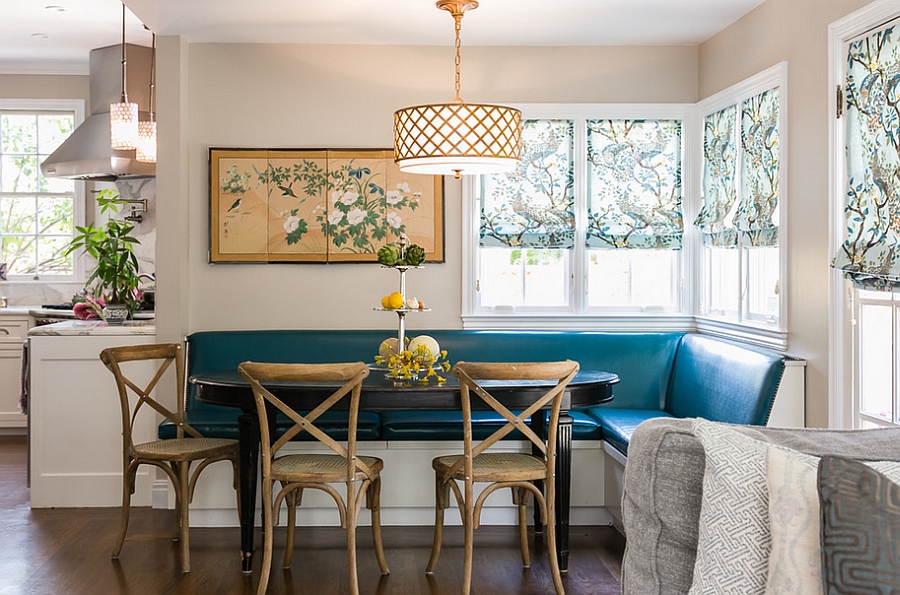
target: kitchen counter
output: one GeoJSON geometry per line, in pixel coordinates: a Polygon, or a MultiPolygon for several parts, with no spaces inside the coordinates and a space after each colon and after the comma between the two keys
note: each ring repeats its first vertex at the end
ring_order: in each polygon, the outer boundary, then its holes
{"type": "Polygon", "coordinates": [[[68,320],[61,322],[33,328],[28,331],[28,337],[43,336],[104,336],[127,335],[156,335],[155,320],[142,320],[128,321],[121,325],[110,325],[106,322],[101,320],[68,320]]]}
{"type": "Polygon", "coordinates": [[[0,308],[0,316],[28,315],[29,315],[31,311],[38,307],[35,306],[7,306],[9,307],[0,308]]]}

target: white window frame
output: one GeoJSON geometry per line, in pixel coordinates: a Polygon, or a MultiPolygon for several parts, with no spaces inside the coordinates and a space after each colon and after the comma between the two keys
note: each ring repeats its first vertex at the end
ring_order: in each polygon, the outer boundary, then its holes
{"type": "MultiPolygon", "coordinates": [[[[585,247],[577,242],[573,251],[575,276],[581,280],[580,284],[572,283],[575,294],[571,311],[560,313],[534,311],[504,314],[477,310],[476,283],[479,277],[478,260],[480,209],[477,190],[478,176],[464,176],[462,182],[462,323],[466,329],[523,329],[633,331],[697,331],[728,337],[782,351],[787,348],[785,284],[784,200],[786,185],[784,156],[787,152],[782,148],[781,177],[781,224],[780,229],[782,296],[779,328],[709,319],[699,320],[697,315],[700,291],[698,282],[701,235],[693,223],[701,207],[702,151],[702,122],[697,104],[519,104],[525,119],[680,119],[682,123],[682,211],[685,224],[681,257],[681,312],[673,314],[645,313],[628,313],[602,314],[588,311],[583,288],[587,285],[585,247]]],[[[578,226],[575,237],[582,237],[586,214],[585,194],[586,175],[576,170],[576,206],[578,226]]],[[[779,80],[782,140],[786,137],[786,71],[779,80]]],[[[583,147],[576,136],[575,155],[583,147]]]]}
{"type": "MultiPolygon", "coordinates": [[[[84,121],[85,105],[84,100],[64,99],[6,99],[0,98],[0,110],[45,111],[68,111],[74,113],[74,130],[84,121]]],[[[15,275],[9,274],[6,283],[34,284],[39,283],[58,283],[81,282],[85,279],[84,259],[76,257],[73,260],[73,275],[47,275],[41,276],[15,275]]],[[[85,182],[75,179],[74,184],[73,212],[74,226],[84,225],[85,219],[85,182]]]]}
{"type": "MultiPolygon", "coordinates": [[[[828,194],[831,198],[829,212],[829,258],[836,253],[843,242],[846,171],[844,156],[845,137],[844,120],[836,117],[838,106],[837,88],[844,84],[846,43],[880,26],[900,17],[900,8],[895,0],[877,0],[828,26],[829,73],[828,77],[829,151],[829,185],[828,194]]],[[[844,279],[840,271],[831,269],[829,281],[829,305],[828,386],[829,413],[828,422],[830,428],[852,428],[861,427],[863,419],[859,414],[855,377],[854,335],[853,326],[855,322],[853,298],[854,292],[851,282],[844,279]]]]}
{"type": "MultiPolygon", "coordinates": [[[[480,273],[478,255],[480,210],[477,187],[478,176],[464,176],[462,191],[463,210],[462,251],[463,266],[462,285],[462,318],[464,328],[485,329],[519,328],[552,329],[688,330],[693,327],[692,317],[684,313],[688,303],[682,294],[682,312],[674,314],[651,314],[625,313],[602,315],[587,306],[586,291],[587,283],[586,248],[583,241],[587,210],[586,200],[587,168],[583,157],[586,153],[586,131],[576,123],[574,143],[575,168],[576,224],[576,243],[572,251],[570,307],[564,312],[557,308],[522,308],[522,313],[500,314],[477,307],[476,283],[480,273]]],[[[599,119],[637,119],[682,120],[682,197],[692,194],[694,181],[683,175],[688,171],[696,130],[694,104],[519,104],[523,119],[569,119],[574,120],[599,119]]],[[[687,262],[687,247],[682,247],[682,262],[687,262]]],[[[685,268],[682,264],[682,287],[685,268]]]]}
{"type": "MultiPolygon", "coordinates": [[[[698,103],[697,108],[702,137],[702,124],[708,115],[734,105],[738,106],[737,127],[741,126],[740,111],[741,102],[777,87],[779,95],[779,207],[778,241],[779,259],[779,293],[778,322],[774,324],[763,321],[749,314],[746,280],[746,252],[743,246],[738,247],[739,277],[741,285],[737,316],[716,315],[703,311],[703,302],[708,294],[710,282],[708,275],[709,271],[704,261],[707,255],[701,239],[697,247],[696,274],[697,283],[692,284],[699,289],[696,320],[698,329],[708,332],[731,335],[757,334],[780,343],[787,341],[787,280],[788,228],[787,210],[788,132],[788,81],[787,62],[781,62],[698,103]]],[[[702,180],[703,157],[701,139],[698,172],[698,180],[702,180]]],[[[702,190],[697,194],[698,200],[691,206],[702,207],[702,190]]],[[[736,184],[740,185],[740,163],[736,175],[736,184]]],[[[697,212],[693,212],[691,220],[685,217],[686,224],[695,220],[697,212]]]]}

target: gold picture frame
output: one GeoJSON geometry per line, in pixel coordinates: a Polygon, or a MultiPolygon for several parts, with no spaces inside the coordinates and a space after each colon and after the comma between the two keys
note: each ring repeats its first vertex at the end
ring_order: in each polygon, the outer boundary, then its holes
{"type": "Polygon", "coordinates": [[[261,263],[276,262],[299,263],[376,262],[379,248],[396,241],[401,232],[413,243],[425,248],[427,262],[444,262],[443,203],[442,176],[402,173],[394,162],[392,150],[239,149],[209,148],[210,192],[210,241],[209,262],[214,263],[261,263]]]}

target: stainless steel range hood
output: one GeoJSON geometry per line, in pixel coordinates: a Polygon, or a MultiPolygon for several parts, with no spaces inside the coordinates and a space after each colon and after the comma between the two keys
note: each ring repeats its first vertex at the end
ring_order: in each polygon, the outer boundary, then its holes
{"type": "MultiPolygon", "coordinates": [[[[121,54],[122,48],[120,44],[92,50],[90,54],[90,92],[91,114],[70,136],[64,143],[41,164],[42,173],[46,176],[88,180],[112,180],[126,178],[155,177],[155,165],[136,161],[134,150],[126,151],[111,150],[110,143],[109,104],[120,101],[122,84],[121,54]]],[[[149,87],[152,49],[148,47],[126,44],[128,101],[137,102],[144,117],[149,105],[149,87]]]]}

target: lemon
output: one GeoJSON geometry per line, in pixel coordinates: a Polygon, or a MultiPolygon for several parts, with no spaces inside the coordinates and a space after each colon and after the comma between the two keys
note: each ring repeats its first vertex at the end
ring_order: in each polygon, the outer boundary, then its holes
{"type": "Polygon", "coordinates": [[[387,307],[391,309],[401,309],[404,305],[404,299],[403,295],[399,292],[394,292],[387,296],[388,305],[387,307]]]}
{"type": "Polygon", "coordinates": [[[390,309],[391,308],[390,303],[390,295],[386,295],[381,299],[381,303],[382,307],[386,309],[390,309]]]}

